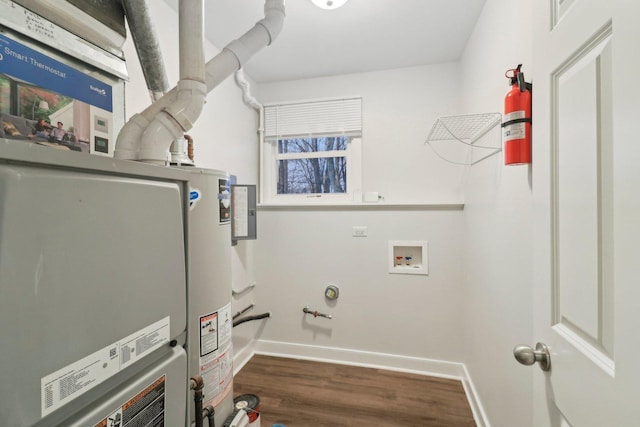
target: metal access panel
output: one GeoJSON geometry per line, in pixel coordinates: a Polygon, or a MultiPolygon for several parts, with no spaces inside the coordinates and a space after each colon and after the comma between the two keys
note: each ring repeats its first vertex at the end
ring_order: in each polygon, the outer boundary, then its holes
{"type": "Polygon", "coordinates": [[[145,369],[149,364],[185,341],[186,315],[185,213],[187,208],[187,175],[180,171],[93,156],[55,150],[45,147],[0,139],[0,318],[2,345],[0,351],[0,419],[3,426],[50,426],[64,424],[64,419],[86,408],[145,369]]]}
{"type": "Polygon", "coordinates": [[[256,215],[257,211],[256,185],[231,185],[231,206],[232,240],[257,240],[257,219],[256,215]]]}

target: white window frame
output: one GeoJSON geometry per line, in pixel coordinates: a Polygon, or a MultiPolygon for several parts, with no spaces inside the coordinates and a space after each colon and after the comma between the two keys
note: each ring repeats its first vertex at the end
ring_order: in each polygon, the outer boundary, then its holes
{"type": "Polygon", "coordinates": [[[362,140],[361,97],[289,103],[269,104],[265,105],[265,132],[260,149],[261,168],[260,203],[266,205],[305,205],[348,204],[361,201],[361,152],[362,140]],[[277,194],[278,176],[278,160],[304,159],[315,157],[345,157],[347,172],[346,182],[347,186],[345,193],[295,194],[277,194]],[[340,150],[315,153],[278,153],[278,140],[285,139],[325,137],[328,136],[350,136],[346,150],[340,150]],[[294,121],[293,125],[285,128],[285,135],[280,136],[278,130],[273,128],[274,120],[273,110],[269,111],[268,108],[285,106],[289,112],[293,111],[294,121]],[[352,110],[346,113],[348,123],[340,123],[342,99],[351,102],[351,107],[356,106],[360,110],[351,117],[352,110]],[[329,123],[323,120],[323,111],[329,111],[329,123]],[[322,110],[319,114],[305,109],[318,107],[322,110]],[[300,116],[296,115],[298,106],[302,112],[300,116]],[[338,117],[338,122],[333,121],[338,117]]]}

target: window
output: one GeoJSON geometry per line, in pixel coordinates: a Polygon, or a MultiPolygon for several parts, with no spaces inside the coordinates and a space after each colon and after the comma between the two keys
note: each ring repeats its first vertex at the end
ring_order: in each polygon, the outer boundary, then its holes
{"type": "Polygon", "coordinates": [[[345,99],[270,105],[265,107],[265,138],[261,153],[262,164],[261,203],[277,204],[345,203],[354,200],[354,193],[361,191],[360,180],[361,102],[360,98],[345,99]]]}
{"type": "Polygon", "coordinates": [[[276,156],[278,164],[277,194],[312,194],[345,193],[347,189],[347,180],[346,171],[347,167],[345,153],[350,138],[344,136],[334,136],[336,137],[302,138],[278,140],[278,152],[276,156]]]}

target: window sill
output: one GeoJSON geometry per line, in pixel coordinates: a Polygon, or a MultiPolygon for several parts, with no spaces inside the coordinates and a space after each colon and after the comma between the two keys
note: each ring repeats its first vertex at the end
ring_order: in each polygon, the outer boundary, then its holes
{"type": "Polygon", "coordinates": [[[258,204],[258,210],[267,211],[289,210],[300,211],[311,211],[315,210],[322,211],[339,211],[362,210],[382,211],[386,210],[427,211],[456,211],[464,209],[464,203],[396,203],[392,204],[388,203],[333,203],[329,204],[258,204]]]}

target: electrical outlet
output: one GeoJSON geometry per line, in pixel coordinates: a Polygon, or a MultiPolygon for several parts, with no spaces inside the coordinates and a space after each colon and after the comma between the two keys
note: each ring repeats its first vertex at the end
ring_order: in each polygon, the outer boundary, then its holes
{"type": "Polygon", "coordinates": [[[352,235],[354,237],[367,237],[367,226],[353,226],[353,230],[352,235]]]}

